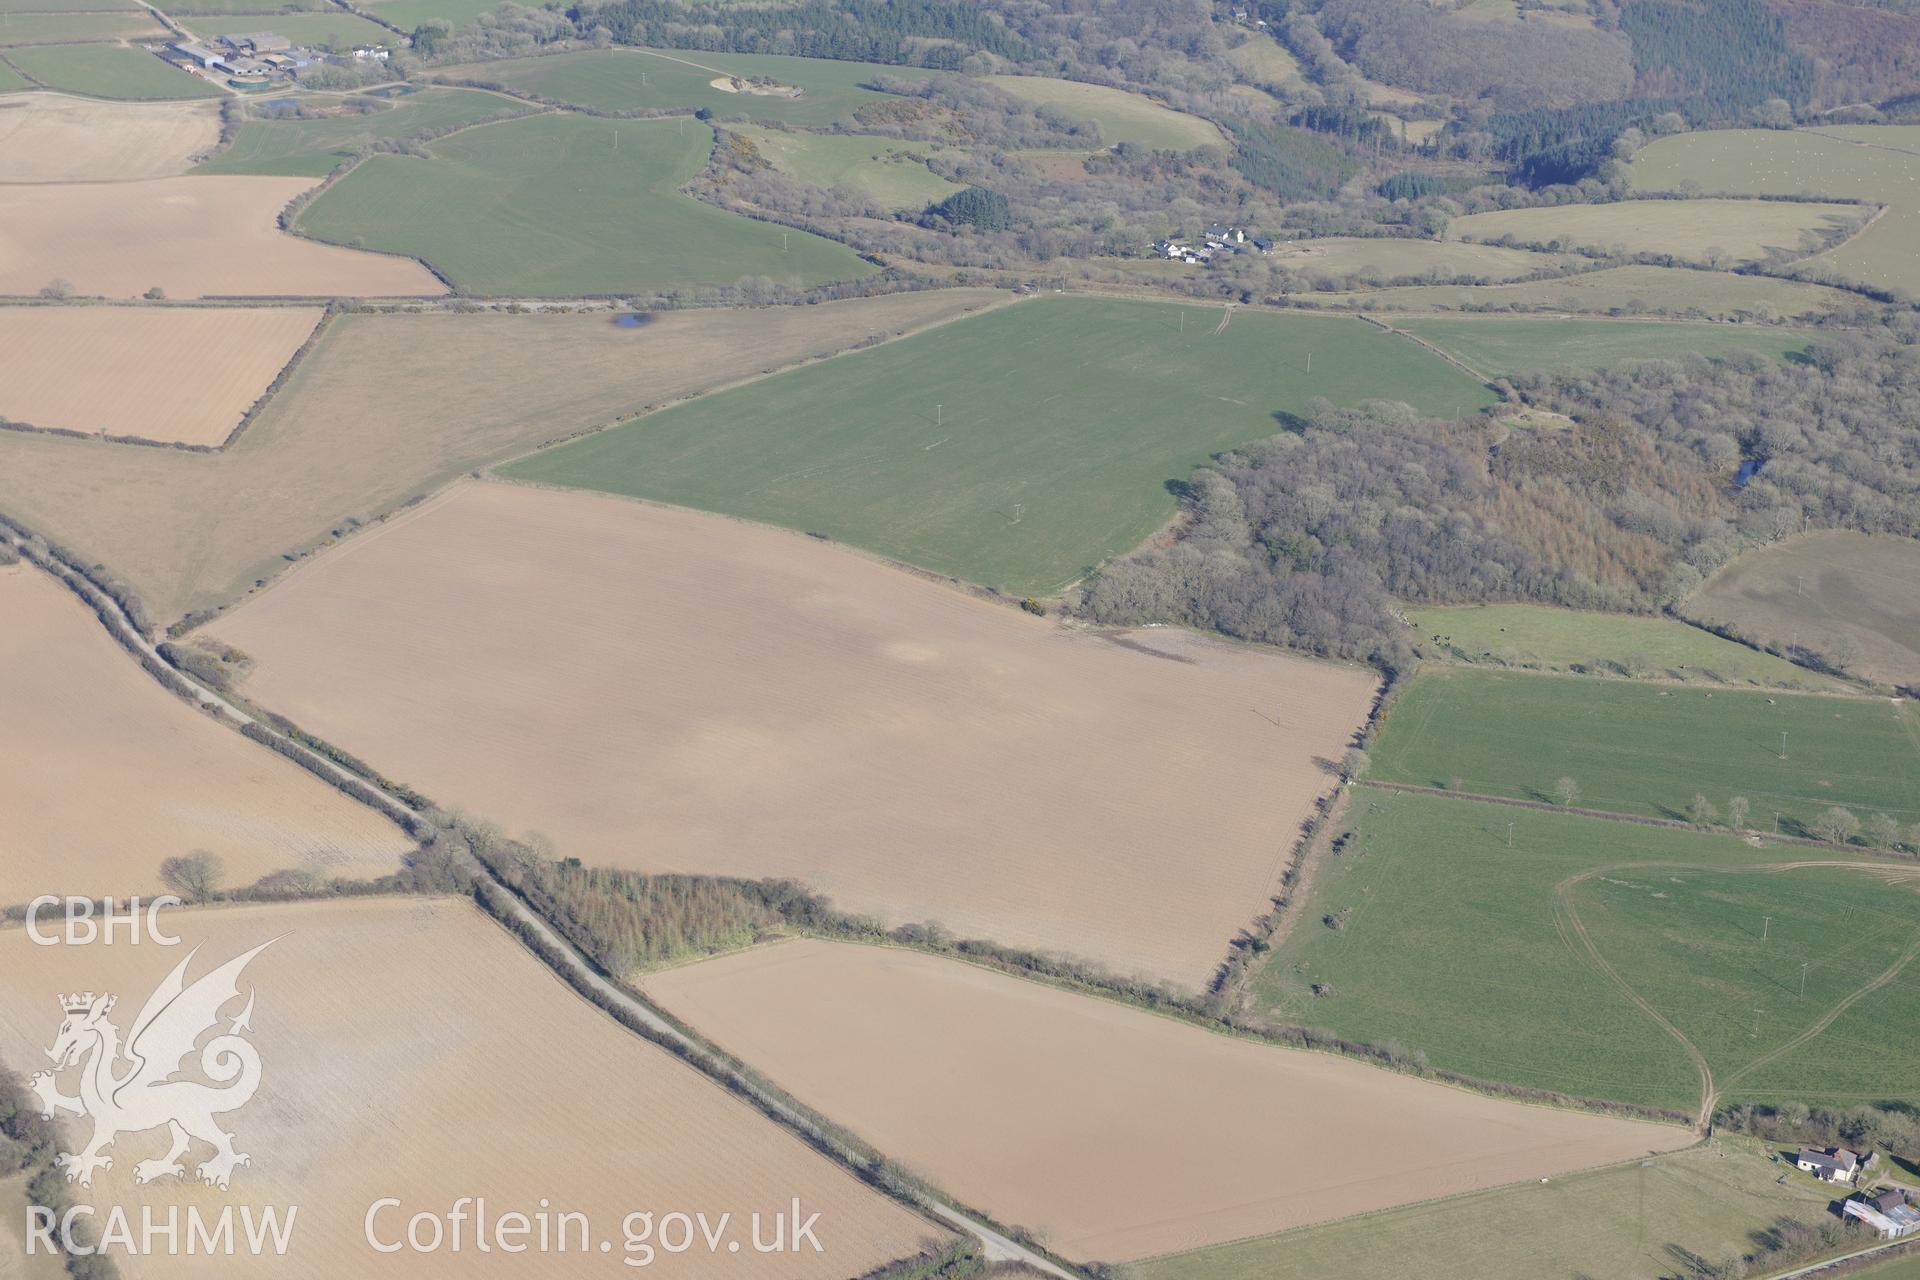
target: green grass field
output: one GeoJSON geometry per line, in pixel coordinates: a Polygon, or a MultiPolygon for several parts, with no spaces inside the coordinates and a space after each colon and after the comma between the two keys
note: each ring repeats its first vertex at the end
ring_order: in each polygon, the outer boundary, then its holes
{"type": "Polygon", "coordinates": [[[1582,807],[1651,817],[1683,818],[1696,792],[1724,811],[1729,797],[1743,795],[1751,802],[1750,825],[1770,829],[1776,811],[1790,832],[1831,806],[1849,807],[1860,819],[1886,812],[1908,825],[1920,819],[1920,719],[1910,705],[1879,699],[1684,687],[1452,666],[1423,669],[1388,716],[1372,753],[1374,778],[1455,789],[1523,799],[1553,801],[1558,780],[1569,776],[1578,784],[1582,807]],[[1780,758],[1782,732],[1787,735],[1787,758],[1780,758]]]}
{"type": "Polygon", "coordinates": [[[1709,261],[1716,250],[1724,260],[1714,265],[1761,261],[1776,252],[1801,257],[1811,246],[1803,245],[1802,236],[1832,232],[1871,211],[1854,205],[1752,200],[1704,199],[1696,200],[1644,200],[1492,211],[1453,219],[1448,228],[1449,237],[1491,242],[1510,236],[1521,243],[1669,254],[1691,261],[1709,261]]]}
{"type": "MultiPolygon", "coordinates": [[[[377,140],[402,138],[428,130],[446,129],[505,112],[530,111],[526,104],[489,93],[463,89],[429,88],[395,100],[393,107],[366,114],[344,114],[315,119],[255,120],[241,125],[232,143],[197,168],[200,173],[323,177],[351,156],[356,146],[377,140]]],[[[312,98],[309,102],[338,102],[332,98],[312,98]]]]}
{"type": "Polygon", "coordinates": [[[1052,106],[1073,117],[1098,123],[1104,144],[1110,146],[1124,142],[1155,149],[1186,150],[1202,146],[1223,146],[1225,141],[1218,128],[1205,119],[1170,109],[1142,95],[1095,84],[1036,76],[995,75],[989,78],[994,85],[1030,103],[1052,106]]]}
{"type": "Polygon", "coordinates": [[[155,20],[143,12],[80,13],[17,13],[0,10],[0,46],[152,38],[164,37],[165,29],[155,20]]]}
{"type": "Polygon", "coordinates": [[[1304,300],[1323,306],[1358,306],[1367,310],[1474,310],[1541,309],[1602,314],[1666,314],[1718,319],[1749,315],[1764,319],[1822,314],[1862,302],[1858,295],[1835,288],[1768,277],[1679,268],[1629,265],[1551,279],[1501,285],[1415,285],[1358,292],[1303,295],[1304,300]]]}
{"type": "Polygon", "coordinates": [[[1911,963],[1920,941],[1920,868],[1898,864],[1868,870],[1810,867],[1793,870],[1651,869],[1598,874],[1572,890],[1573,906],[1598,949],[1635,991],[1646,997],[1705,1054],[1725,1102],[1782,1103],[1798,1099],[1839,1105],[1911,1100],[1920,1096],[1920,1084],[1909,1068],[1920,1051],[1920,986],[1911,963]],[[1887,973],[1894,976],[1850,1006],[1847,1000],[1887,973]]]}
{"type": "Polygon", "coordinates": [[[1352,273],[1382,279],[1421,277],[1433,280],[1465,279],[1495,281],[1508,280],[1568,262],[1565,256],[1495,246],[1394,237],[1333,238],[1305,239],[1278,247],[1268,261],[1277,266],[1308,275],[1343,276],[1352,273]]]}
{"type": "Polygon", "coordinates": [[[410,32],[427,23],[445,23],[451,31],[470,25],[479,17],[496,9],[500,0],[372,0],[363,8],[410,32]]]}
{"type": "Polygon", "coordinates": [[[1899,1258],[1853,1273],[1848,1280],[1920,1280],[1920,1249],[1904,1252],[1899,1258]]]}
{"type": "Polygon", "coordinates": [[[138,48],[114,44],[29,46],[8,51],[8,59],[26,76],[46,87],[86,96],[124,100],[164,100],[219,96],[223,90],[206,80],[177,69],[157,57],[138,48]]]}
{"type": "Polygon", "coordinates": [[[1022,594],[1055,592],[1100,561],[1133,548],[1175,513],[1170,487],[1211,454],[1279,431],[1275,413],[1302,411],[1314,395],[1342,403],[1377,397],[1405,399],[1434,414],[1473,410],[1489,402],[1487,390],[1420,348],[1354,319],[1242,312],[1217,334],[1221,308],[1069,297],[1037,299],[678,406],[504,468],[508,475],[656,499],[811,530],[933,570],[1022,594]]]}
{"type": "Polygon", "coordinates": [[[1671,618],[1588,612],[1522,603],[1449,607],[1409,606],[1405,613],[1422,648],[1470,663],[1702,682],[1827,689],[1842,689],[1840,683],[1774,656],[1753,650],[1671,618]]]}
{"type": "Polygon", "coordinates": [[[1737,352],[1753,352],[1777,358],[1802,350],[1814,335],[1799,330],[1761,326],[1694,324],[1671,321],[1482,318],[1461,316],[1396,319],[1394,324],[1452,353],[1488,377],[1505,377],[1533,370],[1560,370],[1615,367],[1649,359],[1672,359],[1688,352],[1716,358],[1737,352]]]}
{"type": "Polygon", "coordinates": [[[1848,670],[1885,685],[1920,687],[1920,542],[1894,535],[1874,536],[1843,530],[1818,532],[1748,551],[1718,572],[1681,605],[1688,617],[1736,627],[1742,635],[1787,648],[1803,647],[1847,663],[1848,670]]]}
{"type": "MultiPolygon", "coordinates": [[[[231,15],[277,16],[291,12],[332,10],[336,7],[328,0],[169,0],[163,11],[177,20],[188,16],[231,15]]],[[[255,25],[252,30],[269,29],[261,25],[255,25]]]]}
{"type": "Polygon", "coordinates": [[[1321,1026],[1347,1038],[1424,1053],[1433,1067],[1518,1085],[1693,1112],[1700,1102],[1700,1076],[1683,1048],[1602,972],[1587,952],[1580,931],[1637,995],[1673,1022],[1706,1057],[1720,1099],[1846,1104],[1920,1098],[1920,1083],[1905,1066],[1920,1049],[1920,986],[1906,970],[1822,1027],[1823,1020],[1920,945],[1920,869],[1856,855],[1868,870],[1803,865],[1815,852],[1795,845],[1752,846],[1734,836],[1361,787],[1335,831],[1347,837],[1315,872],[1294,924],[1252,986],[1257,1011],[1277,1021],[1321,1026]]]}
{"type": "Polygon", "coordinates": [[[0,58],[0,93],[15,92],[34,88],[33,84],[8,63],[0,58]]]}
{"type": "Polygon", "coordinates": [[[135,0],[0,0],[0,13],[18,12],[23,13],[137,11],[141,8],[135,0]]]}
{"type": "Polygon", "coordinates": [[[1690,182],[1707,194],[1795,194],[1885,201],[1890,207],[1870,229],[1813,261],[1830,265],[1841,277],[1880,287],[1920,292],[1920,151],[1912,150],[1914,133],[1899,126],[1851,126],[1842,133],[1772,130],[1719,130],[1663,137],[1635,154],[1631,167],[1633,185],[1642,191],[1673,191],[1690,182]]]}
{"type": "MultiPolygon", "coordinates": [[[[1373,1213],[1338,1222],[1137,1263],[1128,1270],[1133,1280],[1662,1280],[1684,1273],[1673,1247],[1716,1261],[1753,1249],[1752,1235],[1784,1217],[1817,1224],[1827,1219],[1831,1194],[1794,1181],[1777,1185],[1780,1168],[1759,1143],[1727,1136],[1704,1146],[1632,1163],[1373,1213]]],[[[1860,1272],[1873,1280],[1920,1280],[1920,1268],[1908,1273],[1860,1272]]]]}
{"type": "Polygon", "coordinates": [[[909,68],[774,55],[611,49],[578,51],[554,55],[436,68],[436,74],[451,79],[485,83],[595,110],[706,109],[722,119],[743,116],[754,121],[776,121],[799,126],[824,126],[850,117],[860,106],[886,97],[861,86],[877,75],[911,79],[931,74],[909,68]],[[762,76],[802,91],[798,97],[733,93],[712,87],[711,81],[729,76],[762,76]]]}
{"type": "Polygon", "coordinates": [[[1241,44],[1227,52],[1226,59],[1237,70],[1252,80],[1281,87],[1295,87],[1307,82],[1297,58],[1274,38],[1264,34],[1253,34],[1241,44]]]}
{"type": "Polygon", "coordinates": [[[270,30],[291,40],[297,45],[322,45],[331,49],[348,49],[357,44],[389,44],[397,40],[392,32],[365,18],[336,9],[328,12],[283,14],[267,18],[256,15],[196,17],[185,24],[196,34],[210,39],[224,35],[270,30]]]}
{"type": "Polygon", "coordinates": [[[359,166],[307,208],[300,227],[318,238],[419,256],[466,290],[493,295],[626,293],[722,284],[757,275],[802,286],[865,275],[873,269],[843,245],[800,231],[788,231],[706,205],[677,190],[699,172],[713,142],[709,127],[690,120],[618,121],[546,113],[471,130],[429,144],[430,159],[378,154],[359,166]]]}
{"type": "MultiPolygon", "coordinates": [[[[1344,283],[1350,275],[1363,285],[1381,286],[1389,280],[1416,279],[1471,281],[1509,280],[1566,262],[1565,256],[1487,245],[1390,237],[1312,239],[1278,247],[1265,262],[1303,277],[1310,287],[1322,283],[1344,283]]],[[[1155,255],[1151,257],[1090,259],[1091,264],[1137,277],[1191,280],[1203,270],[1155,255]]],[[[1450,286],[1428,285],[1389,286],[1368,292],[1306,292],[1293,294],[1294,299],[1317,304],[1328,298],[1363,300],[1363,307],[1378,294],[1450,288],[1470,290],[1484,286],[1467,284],[1450,286]]]]}
{"type": "Polygon", "coordinates": [[[737,125],[730,129],[750,141],[758,153],[784,174],[823,187],[848,186],[892,209],[921,209],[963,188],[933,174],[924,163],[930,144],[856,135],[819,134],[737,125]]]}

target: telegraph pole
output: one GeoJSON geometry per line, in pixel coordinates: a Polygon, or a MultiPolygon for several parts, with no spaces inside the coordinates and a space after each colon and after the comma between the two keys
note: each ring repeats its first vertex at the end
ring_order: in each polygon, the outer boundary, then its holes
{"type": "Polygon", "coordinates": [[[1810,962],[1803,962],[1800,995],[1804,998],[1807,974],[1810,962]]]}
{"type": "Polygon", "coordinates": [[[1763,942],[1767,940],[1770,928],[1770,915],[1763,917],[1763,942]]]}

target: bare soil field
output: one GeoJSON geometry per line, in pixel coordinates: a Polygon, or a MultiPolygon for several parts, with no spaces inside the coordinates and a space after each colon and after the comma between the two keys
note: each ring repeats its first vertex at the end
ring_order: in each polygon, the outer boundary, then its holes
{"type": "Polygon", "coordinates": [[[1069,1259],[1115,1261],[1174,1251],[1686,1146],[1694,1139],[1687,1129],[1501,1101],[1342,1059],[1226,1037],[1155,1015],[923,953],[807,940],[770,946],[665,972],[645,980],[648,993],[716,1042],[912,1168],[923,1170],[961,1200],[1037,1231],[1069,1259]]]}
{"type": "Polygon", "coordinates": [[[536,828],[585,861],[654,871],[792,877],[830,895],[840,908],[897,922],[938,921],[961,935],[1066,952],[1197,988],[1212,972],[1232,936],[1267,905],[1285,857],[1336,759],[1365,717],[1376,683],[1371,673],[1156,630],[1109,638],[1039,619],[789,532],[615,498],[485,483],[464,485],[341,546],[216,623],[213,632],[258,658],[247,693],[447,805],[465,806],[519,831],[536,828]]]}
{"type": "Polygon", "coordinates": [[[0,186],[0,294],[33,295],[57,280],[66,282],[76,294],[131,298],[157,286],[176,299],[218,296],[406,296],[442,294],[445,287],[423,266],[408,259],[312,242],[283,232],[276,223],[279,212],[294,197],[314,185],[314,179],[222,175],[154,179],[136,184],[75,183],[0,186]]]}
{"type": "Polygon", "coordinates": [[[212,102],[117,103],[44,92],[29,92],[0,98],[0,183],[46,183],[150,179],[185,173],[195,156],[214,148],[220,128],[217,108],[212,102]]]}
{"type": "Polygon", "coordinates": [[[1743,635],[1763,642],[1807,648],[1831,658],[1852,658],[1846,669],[1885,684],[1920,687],[1920,542],[1892,535],[1872,536],[1848,531],[1826,531],[1749,552],[1725,567],[1684,603],[1681,610],[1692,619],[1733,626],[1743,635]]]}
{"type": "Polygon", "coordinates": [[[306,866],[323,875],[374,876],[393,870],[411,842],[393,825],[266,749],[211,721],[159,686],[110,638],[89,611],[61,585],[36,569],[17,564],[0,575],[0,793],[0,904],[21,904],[41,894],[123,895],[157,889],[162,860],[204,848],[225,859],[228,886],[246,885],[274,870],[306,866]]]}
{"type": "MultiPolygon", "coordinates": [[[[719,1280],[779,1275],[784,1280],[847,1280],[945,1235],[866,1186],[669,1053],[639,1039],[580,999],[468,901],[454,899],[385,898],[175,913],[167,919],[181,947],[31,947],[21,929],[0,934],[0,1058],[42,1065],[61,1021],[60,992],[92,990],[120,997],[111,1019],[125,1032],[150,991],[197,945],[188,981],[270,940],[239,981],[258,1001],[249,1039],[260,1059],[258,1094],[219,1120],[252,1163],[236,1170],[226,1193],[177,1176],[134,1186],[135,1162],[165,1153],[165,1130],[124,1135],[82,1201],[123,1208],[137,1225],[142,1206],[218,1215],[223,1207],[298,1206],[285,1258],[157,1256],[121,1261],[130,1280],[240,1276],[581,1277],[657,1274],[719,1280]],[[480,1253],[469,1218],[460,1249],[376,1255],[362,1226],[372,1206],[387,1197],[402,1201],[374,1217],[378,1237],[403,1240],[413,1213],[444,1216],[460,1197],[484,1197],[487,1215],[572,1212],[587,1215],[594,1249],[583,1255],[576,1226],[567,1250],[480,1253]],[[657,1253],[644,1273],[626,1266],[622,1218],[634,1211],[731,1214],[739,1251],[657,1253]],[[763,1255],[750,1248],[749,1214],[787,1210],[794,1196],[819,1217],[821,1251],[763,1255]]],[[[55,1078],[66,1094],[75,1092],[77,1069],[55,1078]]],[[[187,1167],[211,1152],[196,1143],[187,1167]]]]}
{"type": "Polygon", "coordinates": [[[383,514],[461,474],[630,413],[871,339],[922,327],[1008,298],[1004,291],[941,290],[796,307],[683,311],[652,315],[640,328],[618,328],[607,314],[343,315],[331,322],[310,353],[232,447],[214,456],[0,431],[0,509],[106,564],[134,587],[162,620],[233,599],[287,567],[282,554],[306,550],[352,519],[383,514]]]}
{"type": "Polygon", "coordinates": [[[220,445],[309,336],[323,313],[318,308],[15,307],[0,308],[0,418],[35,426],[203,445],[220,445]]]}

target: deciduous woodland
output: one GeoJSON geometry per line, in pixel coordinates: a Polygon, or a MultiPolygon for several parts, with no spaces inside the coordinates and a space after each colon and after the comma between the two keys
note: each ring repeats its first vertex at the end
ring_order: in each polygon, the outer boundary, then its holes
{"type": "Polygon", "coordinates": [[[1817,526],[1912,537],[1920,533],[1920,439],[1905,419],[1920,371],[1902,330],[1873,337],[1836,337],[1814,343],[1805,364],[1785,364],[1756,357],[1645,363],[1610,373],[1538,375],[1516,380],[1520,396],[1571,417],[1564,431],[1505,427],[1501,418],[1438,424],[1395,405],[1319,412],[1302,430],[1232,454],[1193,475],[1179,537],[1103,569],[1086,587],[1083,608],[1102,622],[1182,621],[1250,638],[1405,667],[1413,645],[1391,601],[1540,601],[1582,608],[1645,609],[1685,597],[1740,552],[1817,526]]]}

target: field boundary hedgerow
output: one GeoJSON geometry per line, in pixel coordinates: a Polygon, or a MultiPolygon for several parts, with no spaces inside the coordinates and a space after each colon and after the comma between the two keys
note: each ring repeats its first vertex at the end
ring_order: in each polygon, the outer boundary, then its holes
{"type": "MultiPolygon", "coordinates": [[[[1388,791],[1450,798],[1552,813],[1562,813],[1646,826],[1689,831],[1719,831],[1723,834],[1742,834],[1713,827],[1706,827],[1684,820],[1623,813],[1617,811],[1565,805],[1553,802],[1495,795],[1432,786],[1371,779],[1358,779],[1358,785],[1388,791]]],[[[1767,842],[1823,849],[1844,848],[1819,839],[1785,833],[1776,834],[1768,833],[1763,837],[1767,842]]],[[[1891,859],[1906,861],[1920,861],[1920,854],[1897,850],[1875,849],[1872,853],[1891,859]]],[[[1759,838],[1759,832],[1745,834],[1759,838]]]]}
{"type": "MultiPolygon", "coordinates": [[[[1070,960],[974,940],[937,940],[911,925],[886,937],[849,937],[836,931],[819,936],[919,950],[1168,1017],[1220,1034],[1280,1047],[1329,1052],[1471,1092],[1523,1102],[1675,1124],[1690,1123],[1694,1118],[1676,1111],[1493,1081],[1429,1067],[1422,1058],[1385,1047],[1350,1041],[1310,1027],[1258,1025],[1212,1007],[1210,996],[1197,999],[1158,989],[1151,991],[1070,960]]],[[[206,690],[164,662],[128,626],[121,636],[114,605],[91,596],[86,580],[77,574],[61,578],[86,600],[154,677],[178,694],[200,704],[212,703],[214,714],[243,722],[242,731],[347,793],[381,809],[413,835],[433,825],[407,801],[426,802],[426,797],[393,783],[351,755],[328,746],[317,749],[304,743],[321,741],[294,728],[295,739],[206,690]]],[[[508,896],[574,955],[579,950],[486,870],[486,880],[497,892],[508,896]]],[[[1375,711],[1392,705],[1384,692],[1375,711]]],[[[577,979],[563,972],[561,976],[578,989],[577,979]]],[[[597,964],[580,957],[601,978],[597,964]]],[[[1310,819],[1317,830],[1321,816],[1310,819]]]]}
{"type": "MultiPolygon", "coordinates": [[[[62,1215],[74,1204],[70,1189],[56,1162],[61,1155],[51,1120],[42,1120],[38,1106],[19,1075],[0,1061],[0,1146],[19,1149],[22,1159],[14,1176],[24,1178],[30,1202],[62,1215]]],[[[71,1242],[63,1233],[55,1246],[62,1270],[77,1280],[118,1280],[120,1272],[112,1258],[98,1249],[98,1234],[88,1216],[78,1219],[71,1242]],[[86,1255],[68,1251],[69,1242],[91,1249],[86,1255]]]]}
{"type": "MultiPolygon", "coordinates": [[[[1045,1254],[1036,1240],[1005,1236],[979,1224],[993,1219],[968,1207],[962,1212],[952,1207],[958,1203],[875,1153],[863,1157],[856,1146],[842,1150],[830,1122],[790,1100],[783,1101],[776,1088],[674,1022],[592,961],[508,888],[468,845],[475,901],[577,992],[630,1029],[672,1050],[717,1082],[746,1098],[775,1120],[898,1201],[979,1235],[991,1251],[998,1247],[1060,1280],[1078,1279],[1045,1254]],[[655,1028],[632,1013],[642,1009],[659,1023],[655,1028]],[[519,907],[503,907],[501,896],[519,907]],[[596,980],[609,990],[597,991],[596,980]]],[[[31,554],[34,564],[47,569],[91,607],[110,632],[163,686],[350,796],[384,814],[414,838],[433,838],[436,827],[426,816],[395,795],[395,787],[351,755],[329,747],[324,754],[277,730],[162,661],[158,650],[145,641],[115,603],[93,593],[100,589],[77,573],[60,572],[31,554]],[[364,777],[342,761],[350,761],[366,772],[364,777]]],[[[399,789],[410,798],[425,799],[409,789],[399,789]]],[[[8,519],[3,526],[18,532],[20,527],[8,519]]]]}
{"type": "MultiPolygon", "coordinates": [[[[1496,379],[1476,368],[1462,358],[1413,333],[1390,324],[1378,316],[1362,310],[1356,310],[1353,314],[1363,321],[1414,343],[1490,387],[1498,389],[1496,379]]],[[[1502,395],[1503,400],[1509,398],[1503,390],[1502,395]]]]}

